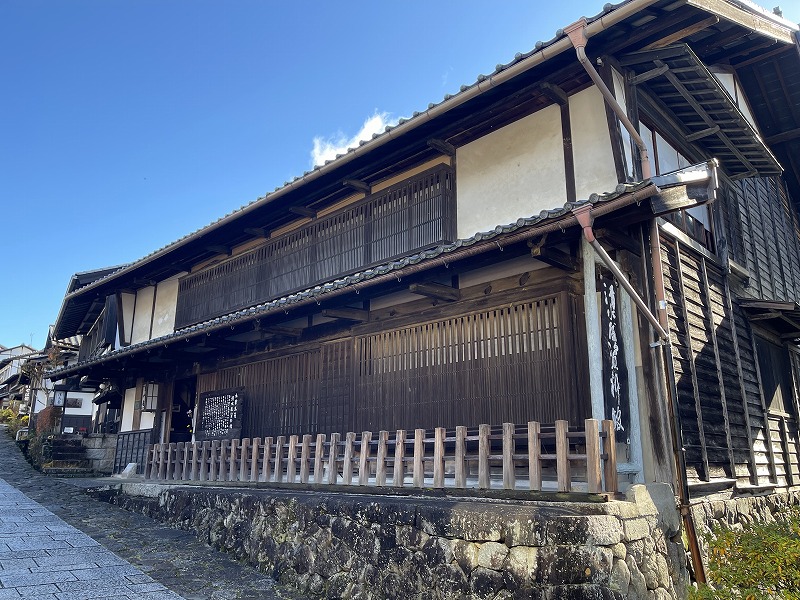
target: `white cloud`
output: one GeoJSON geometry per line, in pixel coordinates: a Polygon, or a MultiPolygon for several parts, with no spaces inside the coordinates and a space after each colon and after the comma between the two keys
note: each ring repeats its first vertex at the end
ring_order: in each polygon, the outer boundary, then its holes
{"type": "Polygon", "coordinates": [[[349,138],[341,131],[330,137],[316,136],[313,141],[313,148],[311,152],[312,166],[318,166],[324,164],[326,160],[335,159],[337,154],[345,154],[348,148],[357,147],[360,140],[370,140],[375,133],[382,133],[386,126],[394,125],[396,120],[391,119],[389,113],[375,111],[373,115],[366,119],[361,128],[355,135],[349,138]]]}

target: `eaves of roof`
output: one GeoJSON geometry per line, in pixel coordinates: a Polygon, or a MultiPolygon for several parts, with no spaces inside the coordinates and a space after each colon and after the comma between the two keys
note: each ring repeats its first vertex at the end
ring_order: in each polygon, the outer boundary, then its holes
{"type": "MultiPolygon", "coordinates": [[[[213,222],[97,279],[66,294],[63,304],[114,279],[124,276],[154,260],[179,249],[193,241],[274,201],[286,194],[310,183],[321,176],[332,172],[388,142],[402,136],[423,124],[459,106],[527,70],[545,62],[567,50],[571,50],[573,46],[560,28],[552,39],[537,42],[531,51],[517,54],[508,63],[498,64],[493,72],[487,75],[480,74],[472,84],[462,85],[457,93],[445,95],[441,101],[430,103],[426,110],[414,112],[410,118],[400,119],[396,125],[387,126],[383,133],[373,135],[371,140],[361,142],[335,158],[315,167],[263,196],[230,212],[213,222]]],[[[625,0],[616,4],[606,3],[600,13],[586,19],[588,25],[587,32],[589,37],[663,0],[625,0]]],[[[747,0],[727,0],[743,15],[752,15],[771,26],[789,30],[797,30],[797,25],[768,12],[747,0]]],[[[689,4],[713,14],[715,4],[708,0],[689,0],[689,4]]]]}
{"type": "Polygon", "coordinates": [[[455,261],[461,251],[474,246],[491,242],[500,246],[515,234],[524,230],[538,231],[542,226],[565,223],[572,216],[571,210],[586,205],[602,205],[626,196],[635,198],[637,194],[666,187],[712,180],[714,165],[710,163],[636,183],[618,185],[613,192],[591,195],[589,199],[567,204],[506,225],[498,226],[491,230],[407,256],[376,267],[299,292],[181,329],[161,337],[131,345],[97,357],[47,373],[49,379],[58,380],[90,367],[142,352],[180,340],[189,340],[195,336],[208,333],[276,312],[284,312],[301,303],[318,300],[327,294],[348,289],[356,291],[383,276],[402,276],[403,270],[414,265],[426,264],[431,267],[435,266],[438,260],[446,262],[451,255],[455,261]]]}
{"type": "MultiPolygon", "coordinates": [[[[524,71],[551,58],[572,47],[563,31],[559,29],[554,37],[546,41],[537,41],[532,51],[516,54],[510,62],[496,65],[495,70],[488,75],[479,74],[474,84],[462,85],[456,94],[446,94],[441,101],[430,103],[426,111],[417,111],[409,118],[401,118],[396,125],[387,126],[383,133],[373,135],[371,140],[359,142],[358,146],[350,148],[345,152],[277,187],[274,191],[227,214],[213,222],[178,239],[127,265],[67,294],[64,301],[89,291],[109,279],[122,276],[134,269],[195,239],[232,220],[243,217],[253,210],[315,179],[321,175],[343,166],[356,157],[362,155],[383,144],[404,134],[438,115],[448,111],[524,71]]],[[[660,0],[625,0],[616,4],[607,3],[597,15],[586,19],[590,26],[597,24],[602,28],[615,24],[611,14],[620,9],[636,5],[640,10],[660,0]]]]}

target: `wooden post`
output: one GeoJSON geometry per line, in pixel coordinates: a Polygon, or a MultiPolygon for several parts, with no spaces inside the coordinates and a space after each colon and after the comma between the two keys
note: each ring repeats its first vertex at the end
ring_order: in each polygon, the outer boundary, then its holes
{"type": "Polygon", "coordinates": [[[265,482],[269,482],[272,476],[271,469],[273,438],[271,437],[266,437],[264,441],[262,467],[261,481],[265,482]]]}
{"type": "Polygon", "coordinates": [[[370,451],[371,437],[372,433],[369,431],[364,431],[361,438],[359,464],[359,471],[358,484],[361,486],[367,486],[369,479],[369,462],[368,462],[370,451]]]}
{"type": "Polygon", "coordinates": [[[379,434],[377,450],[376,475],[376,486],[383,487],[386,483],[386,462],[388,447],[388,431],[382,429],[379,434]]]}
{"type": "Polygon", "coordinates": [[[456,426],[455,456],[455,487],[461,489],[466,488],[466,467],[465,463],[466,447],[466,439],[467,431],[465,426],[456,426]]]}
{"type": "Polygon", "coordinates": [[[557,420],[555,423],[556,445],[557,479],[559,492],[567,492],[571,491],[571,479],[570,466],[568,458],[569,443],[567,435],[568,429],[568,422],[564,420],[557,420]]]}
{"type": "Polygon", "coordinates": [[[219,449],[219,468],[217,478],[218,481],[226,481],[227,477],[228,441],[223,439],[224,440],[220,440],[219,449]]]}
{"type": "Polygon", "coordinates": [[[332,433],[330,443],[328,461],[328,475],[327,484],[336,484],[338,479],[338,453],[340,441],[340,433],[332,433]]]}
{"type": "Polygon", "coordinates": [[[406,434],[406,430],[397,430],[395,440],[395,455],[393,469],[393,480],[392,482],[394,487],[403,487],[405,476],[405,454],[406,434]]]}
{"type": "Polygon", "coordinates": [[[489,489],[490,485],[489,453],[490,449],[490,426],[487,424],[479,424],[479,446],[478,469],[478,487],[481,489],[489,489]]]}
{"type": "Polygon", "coordinates": [[[303,484],[307,484],[309,480],[310,462],[310,445],[312,436],[309,434],[304,434],[302,438],[300,473],[300,482],[303,484]]]}
{"type": "Polygon", "coordinates": [[[540,455],[541,454],[540,425],[538,422],[528,422],[528,451],[529,473],[529,489],[535,491],[541,491],[542,470],[540,455]]]}
{"type": "Polygon", "coordinates": [[[198,442],[193,442],[191,445],[191,464],[189,476],[190,480],[194,481],[198,479],[198,468],[199,450],[199,446],[198,442]]]}
{"type": "Polygon", "coordinates": [[[424,487],[424,479],[425,429],[415,429],[414,449],[413,460],[413,486],[419,488],[424,487]]]}
{"type": "Polygon", "coordinates": [[[433,488],[444,488],[444,441],[446,436],[446,432],[445,428],[437,427],[434,432],[434,447],[433,470],[433,488]]]}
{"type": "Polygon", "coordinates": [[[185,473],[188,462],[186,459],[186,446],[184,442],[178,442],[176,448],[176,462],[174,475],[174,479],[179,480],[185,480],[186,478],[185,473]]]}
{"type": "Polygon", "coordinates": [[[299,437],[295,433],[289,437],[289,444],[287,460],[287,481],[290,483],[296,483],[296,473],[297,449],[299,437]]]}
{"type": "Polygon", "coordinates": [[[232,439],[231,442],[228,473],[228,480],[232,481],[236,481],[238,477],[237,459],[239,458],[239,445],[240,441],[237,439],[232,439]]]}
{"type": "Polygon", "coordinates": [[[285,436],[278,436],[276,439],[274,469],[274,481],[278,483],[282,482],[284,474],[283,464],[285,436]]]}
{"type": "Polygon", "coordinates": [[[615,433],[613,421],[609,420],[602,420],[602,428],[605,435],[603,447],[604,454],[606,454],[604,466],[605,492],[614,493],[618,491],[615,433]]]}
{"type": "Polygon", "coordinates": [[[208,464],[209,456],[211,449],[211,442],[208,440],[202,442],[201,461],[199,467],[199,481],[206,481],[208,478],[209,465],[208,464]]]}
{"type": "Polygon", "coordinates": [[[218,440],[214,440],[211,442],[210,453],[210,467],[209,471],[208,480],[213,481],[217,481],[218,467],[218,457],[219,453],[220,441],[218,440]]]}
{"type": "Polygon", "coordinates": [[[587,488],[589,493],[598,493],[602,491],[600,450],[599,425],[597,419],[585,419],[585,434],[587,470],[587,488]]]}
{"type": "Polygon", "coordinates": [[[145,479],[150,479],[151,477],[154,462],[155,448],[153,444],[149,444],[146,449],[146,458],[145,471],[144,475],[145,479]]]}
{"type": "Polygon", "coordinates": [[[258,465],[261,442],[260,436],[252,439],[251,454],[251,459],[250,468],[249,481],[254,482],[258,482],[259,478],[259,472],[258,465]]]}
{"type": "Polygon", "coordinates": [[[321,484],[323,481],[323,458],[325,446],[326,436],[325,434],[318,434],[316,437],[314,456],[314,484],[321,484]]]}
{"type": "Polygon", "coordinates": [[[159,457],[158,480],[164,480],[165,478],[166,461],[167,459],[165,448],[165,444],[159,444],[159,457]]]}
{"type": "Polygon", "coordinates": [[[356,434],[353,432],[348,432],[346,435],[343,462],[343,481],[344,485],[352,485],[352,475],[353,467],[352,460],[353,450],[356,434]]]}
{"type": "Polygon", "coordinates": [[[239,481],[248,481],[248,459],[250,455],[250,438],[243,438],[240,443],[240,452],[239,473],[238,477],[239,481]]]}
{"type": "Polygon", "coordinates": [[[503,423],[503,435],[502,442],[503,462],[502,466],[503,486],[504,489],[515,489],[515,472],[513,460],[513,456],[515,448],[514,435],[514,423],[503,423]]]}
{"type": "Polygon", "coordinates": [[[174,467],[175,461],[176,443],[169,443],[168,445],[166,466],[165,473],[165,480],[172,480],[174,477],[174,467]]]}

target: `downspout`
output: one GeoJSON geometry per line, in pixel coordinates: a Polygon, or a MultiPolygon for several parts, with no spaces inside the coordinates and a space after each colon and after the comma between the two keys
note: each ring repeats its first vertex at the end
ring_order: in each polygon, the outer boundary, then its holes
{"type": "Polygon", "coordinates": [[[564,29],[576,51],[578,59],[603,96],[607,105],[612,110],[633,139],[639,151],[642,174],[643,179],[651,179],[652,173],[647,146],[637,130],[615,98],[585,53],[585,47],[588,42],[586,18],[582,18],[564,29]]]}
{"type": "Polygon", "coordinates": [[[663,275],[656,218],[652,220],[651,239],[651,259],[653,264],[655,292],[659,300],[659,317],[654,315],[627,278],[595,237],[592,227],[594,218],[591,205],[584,205],[572,211],[583,230],[584,236],[594,250],[615,278],[626,291],[659,336],[663,350],[662,354],[667,383],[668,407],[672,429],[673,451],[677,463],[679,488],[680,511],[687,535],[694,573],[698,582],[705,583],[706,579],[697,534],[690,507],[688,492],[688,483],[682,437],[682,433],[677,420],[678,415],[677,394],[672,358],[672,346],[667,324],[662,325],[662,319],[666,322],[666,302],[664,298],[663,275]]]}

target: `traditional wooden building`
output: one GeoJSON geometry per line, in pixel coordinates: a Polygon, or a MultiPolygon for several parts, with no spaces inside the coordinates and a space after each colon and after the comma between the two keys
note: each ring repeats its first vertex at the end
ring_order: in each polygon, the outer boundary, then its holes
{"type": "Polygon", "coordinates": [[[570,27],[454,94],[254,202],[138,260],[67,293],[55,328],[56,338],[83,335],[79,361],[50,373],[53,380],[76,378],[99,389],[97,401],[119,407],[121,465],[153,442],[189,442],[200,433],[240,438],[464,426],[566,422],[580,427],[588,417],[615,423],[619,482],[674,481],[681,490],[788,488],[800,483],[798,428],[800,305],[800,57],[797,26],[739,0],[629,0],[570,27]]]}

